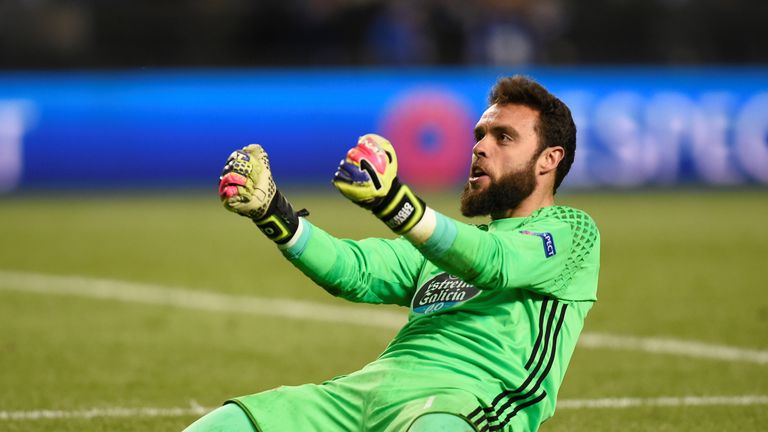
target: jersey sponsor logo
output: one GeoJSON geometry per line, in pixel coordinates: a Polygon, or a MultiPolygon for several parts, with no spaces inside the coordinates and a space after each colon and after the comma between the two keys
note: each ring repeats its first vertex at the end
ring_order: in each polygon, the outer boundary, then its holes
{"type": "Polygon", "coordinates": [[[412,309],[414,313],[423,314],[427,314],[441,310],[451,308],[468,300],[478,295],[480,290],[472,285],[465,282],[459,278],[447,273],[441,273],[428,281],[419,289],[413,298],[412,303],[412,309]]]}
{"type": "Polygon", "coordinates": [[[546,258],[550,258],[556,254],[556,250],[552,234],[548,232],[538,233],[526,230],[522,230],[520,233],[527,235],[537,236],[541,238],[543,242],[545,255],[546,258]]]}

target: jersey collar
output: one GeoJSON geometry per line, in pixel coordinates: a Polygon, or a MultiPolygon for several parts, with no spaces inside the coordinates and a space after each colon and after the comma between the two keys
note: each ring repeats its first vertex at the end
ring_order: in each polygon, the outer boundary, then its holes
{"type": "Polygon", "coordinates": [[[538,215],[540,213],[548,207],[544,207],[536,210],[527,216],[521,217],[514,217],[492,220],[489,225],[489,231],[500,230],[513,230],[521,226],[527,220],[538,215]]]}
{"type": "Polygon", "coordinates": [[[489,231],[502,230],[512,230],[522,225],[522,223],[529,217],[512,217],[510,218],[506,218],[494,220],[489,224],[489,231]]]}

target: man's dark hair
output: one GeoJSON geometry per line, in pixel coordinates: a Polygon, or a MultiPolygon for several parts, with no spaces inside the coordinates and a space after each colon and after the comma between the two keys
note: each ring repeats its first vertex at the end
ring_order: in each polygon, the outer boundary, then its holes
{"type": "Polygon", "coordinates": [[[574,159],[576,147],[576,127],[569,108],[559,99],[550,93],[541,85],[529,78],[518,75],[517,76],[501,78],[492,89],[489,98],[489,105],[497,104],[501,105],[512,104],[522,105],[539,112],[539,118],[535,128],[540,142],[539,153],[547,147],[558,146],[564,147],[565,153],[556,170],[554,189],[555,192],[569,171],[574,159]]]}

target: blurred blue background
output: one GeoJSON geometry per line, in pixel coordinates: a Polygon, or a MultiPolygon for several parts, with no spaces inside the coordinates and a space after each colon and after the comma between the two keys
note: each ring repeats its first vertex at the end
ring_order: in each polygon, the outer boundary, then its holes
{"type": "Polygon", "coordinates": [[[454,186],[466,178],[471,149],[473,124],[485,108],[488,88],[501,74],[521,72],[535,77],[572,107],[579,131],[577,161],[565,185],[571,187],[624,187],[694,183],[709,185],[768,184],[768,68],[666,70],[659,68],[553,68],[545,69],[437,69],[404,71],[335,69],[325,71],[257,70],[133,72],[20,73],[0,75],[0,107],[2,188],[98,188],[133,185],[195,186],[214,182],[223,161],[232,149],[257,141],[268,149],[278,179],[284,182],[327,182],[344,152],[362,134],[373,130],[392,139],[402,159],[402,177],[415,184],[437,188],[454,186]]]}
{"type": "Polygon", "coordinates": [[[579,131],[577,161],[565,183],[566,188],[623,188],[696,184],[705,186],[768,185],[768,56],[765,5],[743,0],[717,1],[660,0],[643,2],[545,0],[541,1],[363,0],[218,1],[136,2],[50,1],[0,2],[0,192],[54,188],[83,189],[211,186],[229,151],[256,141],[268,149],[279,182],[304,184],[328,181],[345,150],[362,134],[373,131],[391,138],[401,155],[403,179],[425,188],[456,187],[466,178],[472,143],[472,126],[485,108],[488,91],[498,77],[522,73],[539,81],[571,106],[579,131]]]}

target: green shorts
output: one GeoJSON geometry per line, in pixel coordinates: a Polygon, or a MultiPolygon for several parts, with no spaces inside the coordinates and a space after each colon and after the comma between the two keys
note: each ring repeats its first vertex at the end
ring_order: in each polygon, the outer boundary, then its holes
{"type": "Polygon", "coordinates": [[[449,413],[465,418],[482,404],[473,393],[456,385],[455,376],[441,376],[404,370],[395,371],[372,364],[361,370],[349,375],[335,378],[322,384],[308,384],[297,386],[286,386],[256,394],[236,398],[229,401],[240,406],[261,432],[282,432],[286,431],[319,432],[337,431],[362,432],[404,432],[417,418],[429,413],[449,413]]]}

